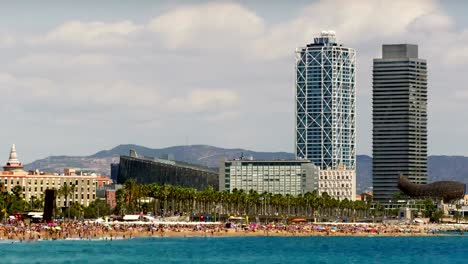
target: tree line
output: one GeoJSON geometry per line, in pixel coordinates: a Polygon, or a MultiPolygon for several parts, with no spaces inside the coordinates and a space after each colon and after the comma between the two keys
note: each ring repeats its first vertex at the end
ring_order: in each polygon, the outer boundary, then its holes
{"type": "MultiPolygon", "coordinates": [[[[398,209],[390,210],[385,210],[382,205],[368,201],[353,201],[346,199],[340,200],[332,197],[326,193],[309,192],[295,196],[291,195],[272,194],[267,192],[259,193],[254,190],[245,191],[235,189],[231,192],[228,190],[219,192],[210,187],[202,191],[178,186],[151,184],[139,184],[133,179],[129,179],[124,183],[122,188],[116,191],[116,205],[113,209],[103,200],[97,199],[86,206],[74,201],[75,186],[64,184],[55,193],[57,197],[63,197],[67,206],[55,208],[55,214],[67,218],[75,219],[90,218],[96,218],[101,216],[149,213],[158,216],[166,217],[178,215],[184,215],[195,219],[201,215],[208,215],[215,217],[244,216],[275,219],[282,218],[300,217],[325,221],[341,218],[343,220],[358,220],[364,218],[394,216],[398,216],[398,209]]],[[[10,193],[6,191],[4,187],[0,182],[0,209],[2,213],[1,217],[21,212],[42,210],[44,206],[44,195],[31,196],[29,203],[23,197],[23,188],[18,185],[13,187],[10,193]]],[[[434,218],[430,220],[438,221],[443,215],[436,207],[433,201],[427,199],[421,202],[420,207],[425,217],[434,218]]]]}
{"type": "Polygon", "coordinates": [[[334,218],[338,217],[354,219],[368,217],[370,212],[370,202],[360,201],[342,200],[336,199],[325,193],[319,195],[316,191],[298,195],[262,193],[252,190],[247,191],[234,189],[231,193],[229,190],[219,192],[210,187],[200,192],[195,189],[169,185],[147,184],[139,184],[133,179],[129,179],[123,185],[122,189],[117,190],[116,195],[117,205],[114,212],[121,215],[128,214],[146,213],[151,212],[158,216],[188,215],[194,217],[201,215],[233,216],[268,217],[291,217],[318,218],[334,218]]]}
{"type": "MultiPolygon", "coordinates": [[[[74,194],[76,189],[74,184],[70,184],[64,183],[59,189],[51,188],[54,189],[56,198],[63,197],[67,205],[66,207],[58,207],[54,204],[54,209],[55,216],[59,216],[70,219],[91,218],[95,218],[101,216],[113,214],[112,208],[104,201],[97,199],[86,206],[74,201],[74,194]]],[[[23,197],[24,188],[19,185],[13,187],[10,192],[6,191],[3,183],[0,183],[0,220],[10,215],[22,213],[30,211],[42,211],[44,207],[44,193],[42,193],[37,196],[31,196],[28,202],[23,197]]]]}

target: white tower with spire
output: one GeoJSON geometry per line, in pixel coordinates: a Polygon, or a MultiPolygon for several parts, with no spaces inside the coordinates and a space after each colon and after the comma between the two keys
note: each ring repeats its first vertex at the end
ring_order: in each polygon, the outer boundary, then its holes
{"type": "Polygon", "coordinates": [[[18,160],[17,155],[16,148],[15,144],[13,144],[10,152],[9,158],[5,166],[3,166],[4,171],[8,171],[23,170],[23,164],[18,160]]]}

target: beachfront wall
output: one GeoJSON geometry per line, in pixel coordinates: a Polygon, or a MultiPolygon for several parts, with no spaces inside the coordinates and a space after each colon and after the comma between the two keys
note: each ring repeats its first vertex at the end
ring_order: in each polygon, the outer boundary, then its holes
{"type": "Polygon", "coordinates": [[[196,189],[200,191],[204,190],[209,186],[213,187],[216,190],[218,190],[218,175],[216,171],[209,170],[208,168],[202,168],[195,165],[189,165],[184,163],[166,160],[121,156],[120,161],[117,178],[117,183],[123,184],[128,179],[134,179],[140,184],[149,184],[154,183],[162,185],[166,184],[170,185],[196,189]]]}

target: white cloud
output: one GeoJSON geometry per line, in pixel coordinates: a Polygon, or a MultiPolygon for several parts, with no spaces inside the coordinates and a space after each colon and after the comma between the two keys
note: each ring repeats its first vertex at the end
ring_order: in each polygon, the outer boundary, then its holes
{"type": "MultiPolygon", "coordinates": [[[[53,119],[60,114],[63,125],[73,129],[86,123],[96,128],[96,138],[103,138],[108,146],[135,138],[153,142],[155,132],[148,130],[158,128],[165,145],[179,144],[185,133],[190,133],[201,141],[223,145],[227,144],[224,138],[217,139],[216,135],[231,133],[228,144],[268,150],[278,149],[291,151],[293,145],[294,115],[294,49],[311,42],[314,36],[322,30],[335,30],[339,42],[357,49],[359,152],[369,154],[371,134],[371,94],[372,58],[379,55],[381,43],[419,43],[421,57],[426,58],[429,64],[429,107],[431,120],[441,119],[441,110],[446,115],[467,111],[463,103],[464,93],[456,93],[464,88],[463,75],[468,69],[468,28],[447,14],[439,1],[407,0],[381,1],[358,1],[345,5],[339,0],[315,1],[298,9],[299,13],[290,13],[288,18],[274,21],[274,15],[260,16],[261,12],[235,2],[215,2],[177,6],[142,22],[118,17],[112,22],[103,22],[93,17],[88,21],[69,21],[34,36],[23,34],[0,34],[0,66],[9,72],[0,73],[0,90],[5,109],[14,109],[24,116],[15,116],[20,131],[28,131],[22,124],[53,119]],[[225,120],[242,119],[243,126],[231,123],[225,120]],[[194,131],[185,132],[187,123],[191,125],[194,131]],[[137,126],[137,129],[124,128],[122,123],[129,127],[137,126]],[[256,127],[256,133],[251,133],[250,127],[256,127]],[[23,39],[32,40],[22,44],[23,39]]],[[[60,138],[61,125],[47,132],[60,138]]],[[[429,122],[436,134],[441,134],[434,122],[429,122]]],[[[75,134],[76,142],[82,141],[82,134],[75,134]]]]}
{"type": "Polygon", "coordinates": [[[172,49],[183,48],[193,48],[198,49],[215,48],[222,49],[228,47],[233,47],[242,48],[243,40],[257,37],[263,33],[264,27],[263,19],[250,10],[238,4],[226,2],[199,4],[178,7],[150,21],[148,28],[151,31],[161,35],[161,40],[164,44],[166,48],[172,49]]]}
{"type": "Polygon", "coordinates": [[[33,39],[34,42],[39,43],[55,43],[60,42],[77,45],[106,47],[113,46],[121,46],[127,44],[129,36],[139,31],[141,27],[127,20],[113,23],[97,22],[89,22],[73,21],[67,22],[48,33],[43,37],[33,39]]]}
{"type": "Polygon", "coordinates": [[[35,67],[43,67],[62,68],[69,66],[103,66],[111,64],[114,60],[113,56],[108,55],[104,54],[88,53],[83,53],[74,55],[63,53],[47,52],[49,53],[41,54],[35,53],[20,57],[16,60],[16,64],[20,66],[35,67]]]}
{"type": "Polygon", "coordinates": [[[229,108],[239,102],[239,95],[234,91],[229,90],[213,89],[198,89],[189,92],[189,94],[185,97],[177,97],[169,100],[167,104],[169,108],[175,111],[182,112],[194,112],[220,109],[229,108]]]}
{"type": "Polygon", "coordinates": [[[16,44],[16,39],[12,35],[6,34],[0,34],[0,47],[11,47],[16,44]]]}
{"type": "Polygon", "coordinates": [[[440,14],[440,9],[436,2],[432,1],[418,0],[410,1],[402,0],[386,1],[382,0],[370,1],[354,1],[349,5],[345,5],[339,0],[322,0],[304,8],[298,16],[291,20],[271,26],[266,35],[256,41],[256,53],[264,55],[266,59],[275,59],[291,56],[292,47],[302,46],[313,41],[313,37],[323,30],[333,30],[337,32],[338,41],[349,46],[367,44],[374,42],[377,47],[385,38],[393,38],[396,42],[400,41],[406,32],[408,26],[420,17],[430,14],[439,19],[431,23],[447,23],[440,14]]]}

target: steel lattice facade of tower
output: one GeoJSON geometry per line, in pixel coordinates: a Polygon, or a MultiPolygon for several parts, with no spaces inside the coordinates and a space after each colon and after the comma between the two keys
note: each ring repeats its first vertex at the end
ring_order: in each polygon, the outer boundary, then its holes
{"type": "Polygon", "coordinates": [[[322,169],[336,169],[343,168],[355,170],[356,156],[356,109],[355,100],[356,96],[355,87],[356,54],[354,49],[345,47],[336,42],[335,32],[325,32],[314,38],[314,42],[296,50],[296,146],[295,150],[296,158],[310,160],[322,169]]]}
{"type": "Polygon", "coordinates": [[[407,176],[409,180],[417,184],[425,184],[427,180],[427,64],[425,60],[418,58],[418,45],[400,44],[398,45],[383,45],[382,58],[374,59],[373,80],[373,184],[374,200],[387,202],[393,198],[394,193],[398,192],[399,175],[407,176]]]}

